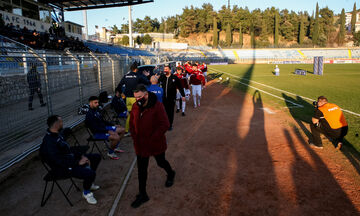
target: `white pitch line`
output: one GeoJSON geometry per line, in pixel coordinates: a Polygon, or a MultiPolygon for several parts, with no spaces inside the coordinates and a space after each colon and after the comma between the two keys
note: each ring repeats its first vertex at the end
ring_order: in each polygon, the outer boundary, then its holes
{"type": "MultiPolygon", "coordinates": [[[[255,83],[266,87],[280,92],[289,94],[290,95],[297,96],[301,98],[305,99],[311,102],[315,101],[316,100],[303,96],[290,92],[280,89],[264,84],[254,81],[244,78],[242,78],[238,76],[222,71],[211,68],[210,70],[214,70],[214,71],[223,73],[236,78],[245,80],[250,82],[254,82],[255,83]]],[[[343,109],[341,109],[341,110],[350,114],[355,115],[360,117],[360,114],[358,113],[353,112],[349,110],[343,109]]],[[[283,99],[286,101],[287,101],[286,99],[282,98],[283,99]]]]}
{"type": "Polygon", "coordinates": [[[130,177],[136,163],[137,159],[136,157],[135,157],[129,169],[125,179],[116,198],[108,215],[109,216],[113,216],[120,200],[124,192],[128,181],[130,177]]]}
{"type": "Polygon", "coordinates": [[[266,108],[259,108],[270,114],[274,114],[276,113],[271,110],[271,109],[264,107],[266,108]]]}

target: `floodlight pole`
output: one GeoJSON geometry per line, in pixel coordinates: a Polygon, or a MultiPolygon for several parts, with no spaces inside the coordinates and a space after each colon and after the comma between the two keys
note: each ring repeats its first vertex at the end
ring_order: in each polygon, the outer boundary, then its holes
{"type": "Polygon", "coordinates": [[[88,30],[87,15],[87,10],[83,10],[84,27],[85,33],[84,31],[85,35],[84,39],[87,40],[88,40],[88,30]]]}
{"type": "Polygon", "coordinates": [[[133,47],[133,43],[132,28],[132,15],[131,6],[128,6],[129,12],[129,43],[130,47],[133,47]]]}

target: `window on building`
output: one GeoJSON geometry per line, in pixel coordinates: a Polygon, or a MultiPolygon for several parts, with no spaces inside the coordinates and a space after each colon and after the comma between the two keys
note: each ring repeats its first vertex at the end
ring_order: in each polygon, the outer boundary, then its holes
{"type": "Polygon", "coordinates": [[[71,32],[71,25],[69,24],[67,24],[68,30],[68,32],[71,32]]]}
{"type": "Polygon", "coordinates": [[[51,16],[49,10],[45,8],[40,8],[39,10],[39,14],[40,20],[47,23],[51,23],[51,16]]]}
{"type": "Polygon", "coordinates": [[[12,8],[10,0],[1,0],[0,3],[0,10],[7,12],[12,13],[12,8]]]}
{"type": "Polygon", "coordinates": [[[14,5],[12,9],[12,13],[17,15],[22,16],[23,15],[22,10],[22,8],[14,5]]]}
{"type": "Polygon", "coordinates": [[[39,20],[39,10],[38,5],[37,5],[32,2],[27,1],[25,0],[21,0],[21,4],[23,9],[23,16],[34,19],[39,20]]]}

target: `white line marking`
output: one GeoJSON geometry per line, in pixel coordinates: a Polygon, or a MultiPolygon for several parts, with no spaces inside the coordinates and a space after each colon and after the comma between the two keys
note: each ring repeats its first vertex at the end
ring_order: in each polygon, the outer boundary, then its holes
{"type": "Polygon", "coordinates": [[[272,109],[267,108],[259,108],[270,114],[274,114],[276,113],[271,110],[272,109]]]}
{"type": "MultiPolygon", "coordinates": [[[[303,105],[298,104],[291,101],[278,96],[270,93],[261,89],[255,87],[248,84],[242,82],[238,80],[234,80],[234,81],[239,83],[241,84],[257,90],[264,93],[279,99],[281,100],[285,100],[285,101],[290,103],[298,107],[303,107],[303,105]]],[[[232,76],[237,77],[235,76],[230,74],[228,75],[232,76]]]]}
{"type": "MultiPolygon", "coordinates": [[[[274,90],[279,91],[283,93],[286,93],[290,95],[297,96],[301,98],[305,99],[311,102],[315,101],[315,99],[313,99],[303,96],[296,94],[280,89],[260,83],[255,81],[249,80],[245,78],[242,78],[238,76],[222,71],[211,68],[210,70],[214,70],[214,71],[223,73],[236,78],[241,79],[261,85],[274,90]]],[[[350,114],[355,115],[360,117],[360,114],[353,112],[349,110],[343,109],[341,109],[341,110],[350,114]]],[[[290,101],[283,98],[282,99],[289,102],[290,102],[290,101]]],[[[247,86],[251,87],[250,85],[247,86]]],[[[294,105],[295,103],[292,102],[294,105]]],[[[276,98],[281,98],[279,97],[278,97],[276,98]]],[[[301,106],[303,107],[304,106],[300,105],[301,106]]],[[[271,95],[270,92],[269,94],[271,95]]],[[[243,82],[242,84],[244,84],[243,82]]],[[[246,83],[245,85],[247,85],[246,83]]],[[[265,91],[264,92],[265,94],[265,91]]]]}
{"type": "Polygon", "coordinates": [[[135,157],[131,165],[124,181],[116,198],[108,215],[109,216],[113,216],[120,200],[124,192],[128,181],[133,170],[137,160],[137,158],[135,157]]]}

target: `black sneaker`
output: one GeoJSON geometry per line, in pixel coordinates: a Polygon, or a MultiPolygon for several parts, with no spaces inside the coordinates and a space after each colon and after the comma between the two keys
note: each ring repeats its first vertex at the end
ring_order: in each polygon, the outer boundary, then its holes
{"type": "Polygon", "coordinates": [[[177,108],[176,113],[179,113],[180,110],[178,109],[177,108]]]}
{"type": "Polygon", "coordinates": [[[182,116],[185,116],[185,114],[186,113],[182,112],[182,116]]]}
{"type": "Polygon", "coordinates": [[[31,111],[35,109],[31,107],[29,107],[29,108],[27,109],[31,111]]]}
{"type": "Polygon", "coordinates": [[[174,170],[173,173],[167,176],[167,179],[165,183],[165,187],[171,187],[174,183],[174,178],[176,173],[174,170]]]}
{"type": "Polygon", "coordinates": [[[45,107],[46,105],[46,103],[44,103],[40,105],[42,106],[40,107],[45,107]]]}
{"type": "Polygon", "coordinates": [[[136,197],[135,201],[132,202],[131,207],[136,208],[137,208],[146,202],[150,200],[149,199],[148,195],[138,194],[136,197]]]}

